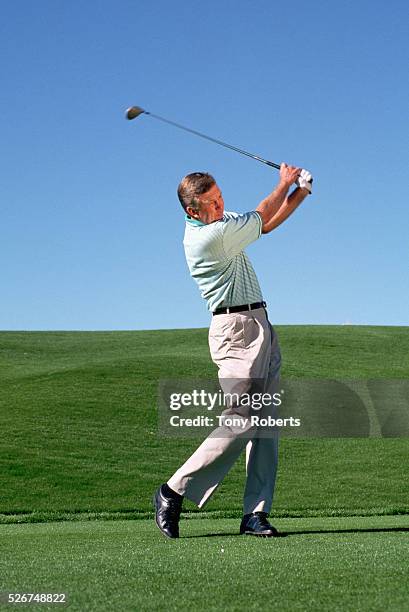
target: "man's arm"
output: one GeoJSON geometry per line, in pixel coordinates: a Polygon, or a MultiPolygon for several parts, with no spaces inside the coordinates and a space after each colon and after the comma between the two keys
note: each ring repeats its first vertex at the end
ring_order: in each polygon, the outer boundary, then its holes
{"type": "Polygon", "coordinates": [[[269,233],[285,221],[296,209],[309,194],[309,191],[305,188],[297,188],[286,198],[281,206],[277,211],[270,219],[267,223],[263,222],[262,233],[269,233]]]}
{"type": "Polygon", "coordinates": [[[277,227],[289,217],[301,203],[309,193],[308,188],[300,187],[295,190],[287,197],[290,186],[297,181],[300,174],[300,169],[296,167],[281,164],[279,183],[275,190],[260,203],[256,210],[260,214],[262,221],[262,233],[268,233],[277,227]]]}

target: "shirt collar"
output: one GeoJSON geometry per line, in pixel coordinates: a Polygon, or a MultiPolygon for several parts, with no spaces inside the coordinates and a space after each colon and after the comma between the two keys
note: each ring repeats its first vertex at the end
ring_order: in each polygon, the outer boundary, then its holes
{"type": "Polygon", "coordinates": [[[186,222],[192,225],[198,226],[202,226],[205,225],[204,223],[197,219],[195,219],[186,214],[185,217],[186,222]]]}

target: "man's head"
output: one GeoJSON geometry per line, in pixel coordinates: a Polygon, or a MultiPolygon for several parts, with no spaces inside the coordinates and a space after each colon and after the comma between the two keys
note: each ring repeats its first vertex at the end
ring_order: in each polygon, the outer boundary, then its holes
{"type": "Polygon", "coordinates": [[[224,211],[224,203],[221,191],[217,185],[215,180],[210,174],[197,172],[188,175],[183,178],[178,188],[178,196],[182,206],[188,215],[193,218],[201,221],[206,224],[219,220],[223,217],[224,211]]]}

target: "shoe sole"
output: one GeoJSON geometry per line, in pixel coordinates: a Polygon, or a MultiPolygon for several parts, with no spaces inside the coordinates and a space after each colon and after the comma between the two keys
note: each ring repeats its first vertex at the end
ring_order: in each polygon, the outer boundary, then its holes
{"type": "Polygon", "coordinates": [[[271,538],[272,537],[280,537],[280,535],[278,532],[269,534],[270,533],[257,533],[250,531],[243,531],[245,532],[241,532],[240,535],[247,535],[255,537],[271,538]]]}

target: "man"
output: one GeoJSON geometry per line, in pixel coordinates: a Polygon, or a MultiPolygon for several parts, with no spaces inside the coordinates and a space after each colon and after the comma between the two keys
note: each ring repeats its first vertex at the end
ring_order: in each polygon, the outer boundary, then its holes
{"type": "Polygon", "coordinates": [[[240,390],[236,403],[232,402],[223,413],[224,417],[236,415],[247,417],[241,427],[224,421],[204,441],[193,454],[154,495],[155,519],[157,525],[164,535],[170,538],[179,538],[179,520],[184,496],[203,507],[241,453],[246,448],[246,479],[243,514],[240,530],[242,534],[269,537],[279,535],[267,519],[272,504],[278,457],[278,437],[276,431],[263,435],[256,426],[250,425],[249,410],[240,400],[244,392],[252,393],[256,388],[273,393],[277,389],[281,359],[277,336],[267,317],[266,307],[255,272],[244,250],[247,245],[276,228],[290,216],[311,191],[312,177],[308,171],[281,163],[280,179],[274,191],[263,200],[254,211],[243,214],[225,212],[222,194],[214,178],[207,173],[192,173],[183,179],[178,188],[178,197],[186,213],[186,227],[184,241],[185,254],[191,275],[197,282],[202,295],[213,315],[209,331],[209,345],[212,359],[219,369],[218,374],[221,387],[226,394],[235,388],[240,390]],[[290,188],[294,183],[298,186],[288,195],[290,188]]]}

